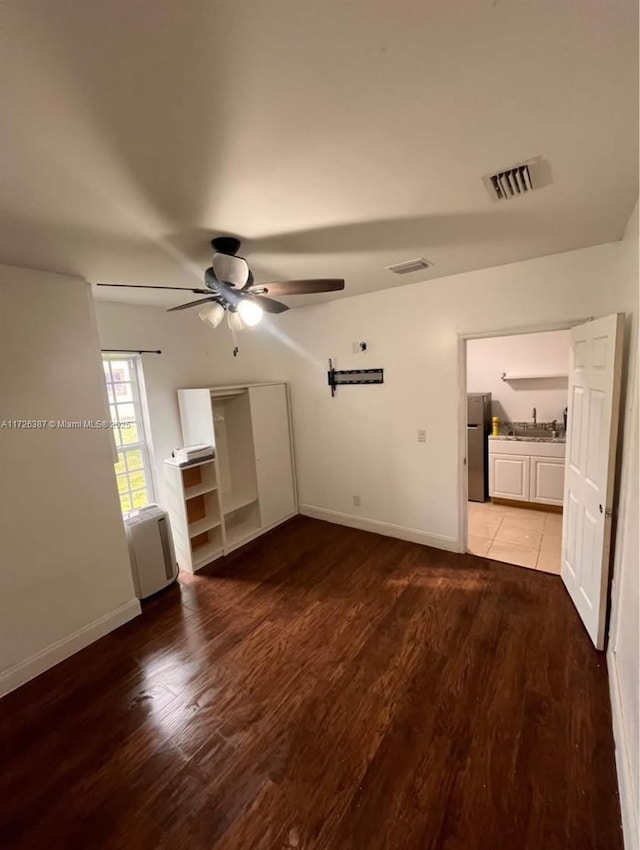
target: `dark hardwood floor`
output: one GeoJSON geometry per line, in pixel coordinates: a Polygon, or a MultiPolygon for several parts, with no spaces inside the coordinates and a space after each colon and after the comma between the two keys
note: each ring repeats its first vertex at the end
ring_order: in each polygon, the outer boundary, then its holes
{"type": "Polygon", "coordinates": [[[592,647],[558,577],[469,556],[453,554],[299,517],[195,578],[189,576],[147,605],[142,616],[0,701],[0,845],[11,848],[249,850],[504,850],[622,850],[605,657],[592,647]]]}

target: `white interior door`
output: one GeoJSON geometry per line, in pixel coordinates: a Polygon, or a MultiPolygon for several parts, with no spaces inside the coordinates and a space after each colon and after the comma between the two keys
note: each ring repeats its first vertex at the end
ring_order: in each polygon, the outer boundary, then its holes
{"type": "Polygon", "coordinates": [[[624,320],[623,313],[598,319],[571,329],[571,343],[564,501],[562,579],[595,646],[600,650],[604,647],[616,450],[620,393],[624,320]]]}
{"type": "Polygon", "coordinates": [[[284,384],[250,387],[249,393],[255,453],[257,484],[262,528],[268,526],[289,516],[295,512],[295,501],[289,419],[286,389],[284,384]]]}

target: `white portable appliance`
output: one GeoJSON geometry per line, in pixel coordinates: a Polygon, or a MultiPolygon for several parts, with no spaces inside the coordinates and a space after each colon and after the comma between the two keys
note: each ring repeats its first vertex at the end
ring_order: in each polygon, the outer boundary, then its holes
{"type": "Polygon", "coordinates": [[[143,599],[157,592],[172,583],[177,577],[178,569],[169,519],[166,511],[156,505],[151,505],[129,513],[125,518],[125,527],[129,548],[135,589],[138,598],[143,599]]]}

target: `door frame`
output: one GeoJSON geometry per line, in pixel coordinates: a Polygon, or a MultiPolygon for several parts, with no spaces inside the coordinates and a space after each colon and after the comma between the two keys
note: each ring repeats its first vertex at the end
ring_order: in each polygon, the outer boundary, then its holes
{"type": "Polygon", "coordinates": [[[475,339],[495,338],[565,330],[592,320],[592,316],[557,322],[550,322],[537,325],[516,326],[488,331],[476,331],[458,332],[457,337],[458,379],[458,423],[457,468],[458,518],[457,551],[467,553],[468,537],[467,521],[468,487],[466,462],[467,452],[467,341],[475,339]]]}

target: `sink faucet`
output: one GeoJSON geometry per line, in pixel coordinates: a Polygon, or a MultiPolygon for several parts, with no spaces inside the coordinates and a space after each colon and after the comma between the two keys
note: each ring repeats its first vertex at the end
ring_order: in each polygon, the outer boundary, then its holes
{"type": "Polygon", "coordinates": [[[534,429],[537,425],[537,412],[536,407],[534,407],[532,412],[533,416],[533,421],[534,429]]]}

